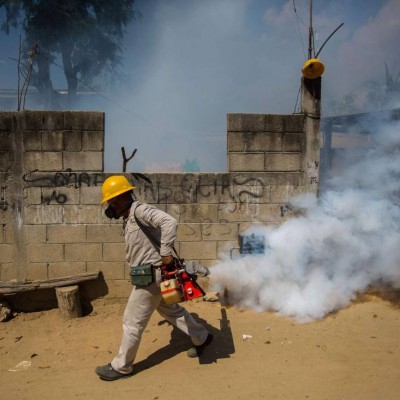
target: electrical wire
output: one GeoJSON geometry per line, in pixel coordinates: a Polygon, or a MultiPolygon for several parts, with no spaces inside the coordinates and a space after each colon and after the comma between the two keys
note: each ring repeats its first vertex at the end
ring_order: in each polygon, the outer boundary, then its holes
{"type": "Polygon", "coordinates": [[[292,0],[294,12],[295,13],[297,26],[300,40],[302,46],[303,52],[304,57],[306,58],[306,54],[303,41],[301,34],[299,23],[300,20],[305,27],[306,25],[302,19],[298,16],[296,6],[295,4],[295,0],[292,0]]]}
{"type": "MultiPolygon", "coordinates": [[[[294,12],[295,13],[297,26],[300,40],[302,46],[304,58],[307,59],[306,54],[302,37],[299,24],[299,20],[305,27],[306,25],[304,22],[298,15],[295,3],[295,0],[292,0],[294,12]]],[[[296,109],[298,105],[299,97],[301,89],[301,85],[300,85],[296,98],[295,107],[294,105],[294,110],[293,114],[297,113],[296,112],[296,109]]]]}

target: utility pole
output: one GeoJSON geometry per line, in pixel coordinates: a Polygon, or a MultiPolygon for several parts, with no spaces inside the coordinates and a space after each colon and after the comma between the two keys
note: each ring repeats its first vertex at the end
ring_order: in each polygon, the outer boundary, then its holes
{"type": "Polygon", "coordinates": [[[309,19],[310,23],[309,24],[309,40],[308,55],[308,59],[311,59],[312,57],[313,41],[313,37],[312,18],[312,0],[310,0],[309,3],[309,14],[310,12],[309,19]]]}
{"type": "MultiPolygon", "coordinates": [[[[303,73],[301,88],[301,110],[305,116],[305,123],[304,127],[305,133],[305,145],[303,161],[303,183],[307,188],[309,192],[317,194],[319,186],[320,143],[320,124],[321,102],[321,77],[318,76],[312,79],[303,73]]],[[[312,0],[309,3],[310,20],[309,31],[308,62],[313,61],[313,50],[314,46],[313,39],[312,14],[312,0]]],[[[314,64],[311,64],[310,68],[314,68],[314,64]]]]}

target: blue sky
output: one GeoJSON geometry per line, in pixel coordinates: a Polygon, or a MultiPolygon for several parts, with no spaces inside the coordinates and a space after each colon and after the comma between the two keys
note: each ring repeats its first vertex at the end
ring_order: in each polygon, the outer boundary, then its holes
{"type": "MultiPolygon", "coordinates": [[[[137,7],[143,15],[141,22],[134,22],[129,28],[124,47],[124,71],[128,77],[120,86],[111,88],[104,94],[122,107],[101,98],[86,107],[106,111],[106,170],[116,172],[121,169],[121,146],[125,146],[128,154],[134,148],[138,149],[136,156],[128,165],[131,171],[144,171],[153,162],[176,163],[194,159],[198,160],[202,171],[226,171],[226,114],[232,112],[291,114],[295,109],[301,76],[301,68],[307,57],[309,16],[308,12],[309,0],[136,0],[137,7]]],[[[400,57],[398,41],[400,36],[400,0],[313,0],[313,21],[317,49],[341,22],[345,24],[328,42],[319,56],[326,66],[322,84],[323,101],[334,98],[341,98],[349,92],[357,93],[361,99],[366,82],[374,80],[384,85],[385,60],[395,75],[400,71],[400,57]]],[[[17,57],[17,34],[12,37],[0,36],[0,88],[15,86],[15,67],[8,57],[17,57]]],[[[58,71],[55,87],[65,87],[61,71],[58,71]]]]}

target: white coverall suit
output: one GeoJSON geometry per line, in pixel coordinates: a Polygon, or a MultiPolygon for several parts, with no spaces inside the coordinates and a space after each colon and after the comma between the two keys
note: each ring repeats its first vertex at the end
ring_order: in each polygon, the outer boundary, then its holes
{"type": "MultiPolygon", "coordinates": [[[[145,287],[134,287],[128,301],[123,318],[123,334],[119,352],[111,363],[114,370],[124,374],[131,374],[132,366],[135,359],[143,332],[148,323],[153,312],[157,310],[161,316],[185,333],[190,336],[193,344],[197,346],[203,344],[207,338],[208,332],[202,325],[198,324],[187,310],[178,304],[166,304],[162,298],[160,289],[161,277],[161,268],[155,268],[155,282],[145,287]]],[[[170,255],[176,237],[177,221],[168,214],[151,205],[139,204],[136,200],[132,205],[126,222],[124,234],[125,238],[127,260],[130,266],[134,266],[150,263],[157,267],[162,267],[161,257],[170,255]],[[157,250],[135,221],[134,212],[138,220],[161,242],[161,249],[157,250]]]]}

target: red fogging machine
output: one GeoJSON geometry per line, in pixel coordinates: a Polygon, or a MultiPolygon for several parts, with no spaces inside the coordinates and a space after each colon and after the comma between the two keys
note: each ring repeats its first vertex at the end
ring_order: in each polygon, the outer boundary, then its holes
{"type": "MultiPolygon", "coordinates": [[[[204,291],[196,281],[196,276],[193,274],[188,272],[189,268],[185,265],[184,260],[175,258],[173,263],[161,268],[162,281],[160,285],[162,297],[167,304],[173,304],[194,299],[205,295],[204,291]]],[[[197,271],[192,271],[196,273],[197,271]]]]}
{"type": "MultiPolygon", "coordinates": [[[[192,261],[186,265],[183,259],[179,258],[178,254],[173,246],[173,250],[178,258],[174,258],[172,263],[161,267],[161,271],[162,281],[160,285],[162,297],[167,304],[173,304],[194,299],[205,295],[205,293],[201,287],[196,283],[196,275],[208,276],[209,272],[208,268],[198,265],[192,261]]],[[[134,216],[137,224],[157,250],[161,247],[160,241],[155,237],[152,234],[144,224],[139,220],[134,211],[134,216]]],[[[140,202],[135,210],[140,206],[140,202]]]]}

